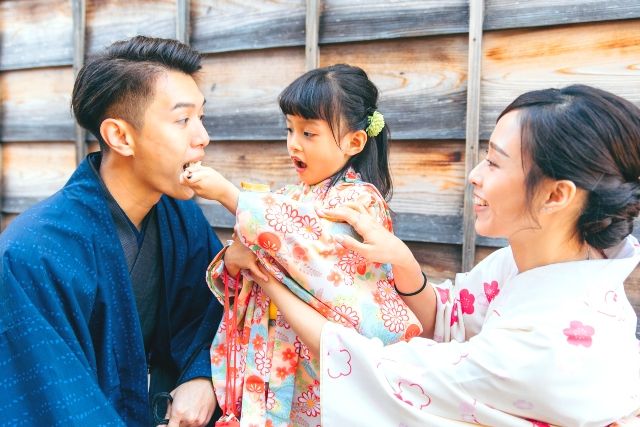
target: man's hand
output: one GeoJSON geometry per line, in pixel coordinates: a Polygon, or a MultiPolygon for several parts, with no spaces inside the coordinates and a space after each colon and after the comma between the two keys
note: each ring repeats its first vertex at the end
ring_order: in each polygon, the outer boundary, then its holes
{"type": "Polygon", "coordinates": [[[182,384],[174,389],[170,394],[173,398],[173,402],[169,406],[165,417],[169,420],[168,427],[198,427],[205,426],[210,420],[217,405],[215,394],[211,380],[206,378],[196,378],[182,384]]]}

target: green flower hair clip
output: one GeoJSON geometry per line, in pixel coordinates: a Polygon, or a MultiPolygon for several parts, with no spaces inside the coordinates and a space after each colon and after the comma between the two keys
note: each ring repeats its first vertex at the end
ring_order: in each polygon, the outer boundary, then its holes
{"type": "Polygon", "coordinates": [[[368,125],[366,129],[366,132],[369,137],[375,137],[381,132],[385,125],[384,117],[380,112],[375,110],[372,115],[368,116],[368,125]]]}

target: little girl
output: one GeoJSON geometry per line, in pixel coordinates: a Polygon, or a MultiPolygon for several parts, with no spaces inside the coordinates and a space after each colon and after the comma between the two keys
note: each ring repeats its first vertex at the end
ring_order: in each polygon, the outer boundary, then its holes
{"type": "MultiPolygon", "coordinates": [[[[239,239],[275,277],[326,318],[352,328],[365,336],[378,338],[385,344],[406,340],[421,333],[421,325],[396,292],[390,265],[370,263],[354,252],[343,248],[332,236],[352,232],[350,226],[320,219],[315,208],[329,208],[341,205],[364,205],[387,230],[391,231],[391,218],[385,199],[392,193],[388,162],[388,130],[377,108],[378,90],[362,69],[346,65],[335,65],[308,72],[289,85],[279,97],[280,108],[286,117],[288,151],[301,182],[296,185],[289,185],[275,192],[240,192],[214,170],[196,165],[187,168],[181,179],[202,197],[218,200],[236,216],[235,231],[239,239]]],[[[239,317],[235,325],[239,339],[236,355],[238,359],[231,369],[236,391],[232,405],[241,401],[241,425],[277,425],[315,426],[320,424],[318,360],[311,355],[263,292],[246,274],[234,304],[239,317]]],[[[211,347],[213,380],[218,402],[223,408],[231,394],[227,388],[226,331],[229,316],[227,312],[211,347]]],[[[224,272],[223,251],[213,261],[209,270],[209,284],[220,301],[224,299],[224,288],[216,281],[224,272]]],[[[232,263],[227,260],[230,274],[232,263]]]]}

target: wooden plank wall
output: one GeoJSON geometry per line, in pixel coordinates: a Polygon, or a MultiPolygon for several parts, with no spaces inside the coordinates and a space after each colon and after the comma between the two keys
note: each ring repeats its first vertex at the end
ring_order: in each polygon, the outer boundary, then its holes
{"type": "MultiPolygon", "coordinates": [[[[462,213],[465,184],[465,138],[468,67],[469,0],[321,0],[318,35],[320,66],[345,62],[363,67],[382,91],[380,107],[392,132],[391,162],[395,188],[392,204],[397,233],[410,244],[428,273],[436,279],[448,278],[461,269],[462,213]]],[[[82,0],[86,7],[85,54],[90,56],[113,41],[138,34],[176,38],[176,28],[188,35],[190,44],[205,54],[199,84],[207,99],[206,124],[213,141],[207,149],[205,161],[235,181],[252,180],[278,186],[296,179],[286,153],[284,123],[275,101],[280,91],[305,70],[307,2],[303,0],[257,0],[249,2],[224,0],[82,0]]],[[[480,140],[487,140],[499,111],[517,95],[527,90],[580,82],[610,90],[640,104],[640,3],[636,0],[541,0],[533,3],[511,0],[485,0],[480,75],[480,140]]],[[[79,0],[3,0],[0,4],[0,125],[3,223],[62,186],[74,168],[76,136],[69,106],[74,64],[73,2],[79,0]]],[[[218,205],[201,201],[210,222],[225,235],[233,221],[218,205]]],[[[628,281],[628,292],[636,310],[640,312],[640,272],[636,271],[628,281]]],[[[477,238],[477,261],[505,242],[477,238]]]]}

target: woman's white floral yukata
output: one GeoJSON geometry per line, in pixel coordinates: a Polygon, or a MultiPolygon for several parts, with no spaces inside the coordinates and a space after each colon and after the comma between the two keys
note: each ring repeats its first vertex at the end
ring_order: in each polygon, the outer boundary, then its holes
{"type": "Polygon", "coordinates": [[[625,294],[623,282],[640,261],[640,248],[636,239],[630,236],[618,246],[605,251],[609,259],[561,263],[540,267],[519,274],[509,247],[494,252],[467,274],[458,274],[453,287],[450,282],[435,287],[438,305],[434,340],[418,338],[385,347],[379,340],[362,337],[352,330],[330,323],[323,327],[321,342],[321,398],[323,403],[322,424],[326,426],[440,426],[474,424],[501,426],[603,426],[640,411],[640,347],[635,335],[637,318],[625,294]]]}

